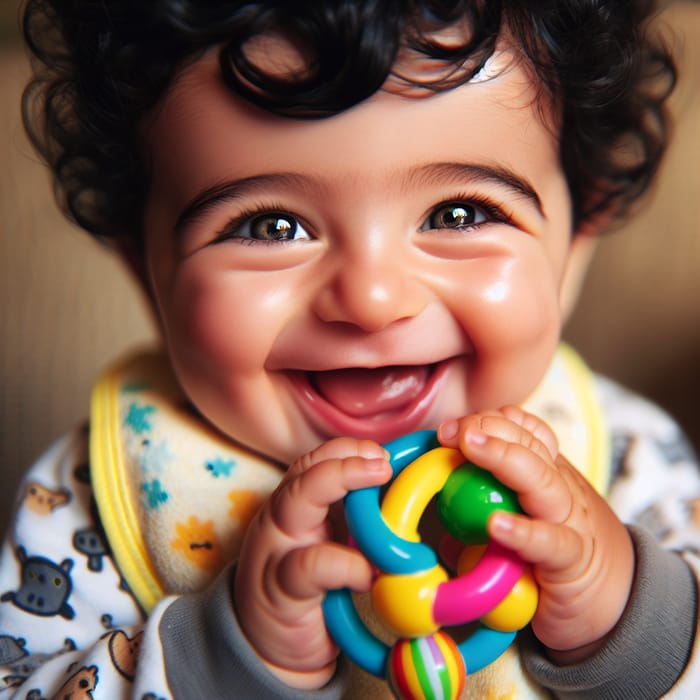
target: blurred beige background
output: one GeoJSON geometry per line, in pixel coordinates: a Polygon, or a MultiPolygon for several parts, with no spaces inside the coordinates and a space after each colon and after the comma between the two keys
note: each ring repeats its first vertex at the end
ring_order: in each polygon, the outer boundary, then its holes
{"type": "MultiPolygon", "coordinates": [[[[15,37],[16,11],[13,0],[0,0],[0,279],[0,533],[4,529],[21,473],[55,438],[86,416],[91,379],[104,365],[137,343],[154,342],[155,334],[140,297],[118,261],[69,224],[55,210],[47,175],[24,139],[19,114],[19,94],[28,74],[23,52],[15,37]]],[[[672,102],[679,122],[661,180],[649,203],[625,229],[602,240],[579,307],[566,333],[592,366],[649,396],[674,413],[700,448],[700,421],[696,418],[695,393],[700,391],[700,48],[700,2],[675,2],[663,18],[674,30],[683,75],[672,102]]]]}
{"type": "Polygon", "coordinates": [[[28,77],[28,64],[16,33],[6,27],[16,25],[16,9],[9,11],[5,0],[0,2],[0,49],[0,534],[4,531],[21,474],[46,448],[51,441],[86,417],[92,376],[108,362],[136,343],[153,341],[155,334],[142,301],[118,260],[78,229],[65,221],[55,208],[48,175],[24,137],[19,110],[21,90],[28,77]]]}

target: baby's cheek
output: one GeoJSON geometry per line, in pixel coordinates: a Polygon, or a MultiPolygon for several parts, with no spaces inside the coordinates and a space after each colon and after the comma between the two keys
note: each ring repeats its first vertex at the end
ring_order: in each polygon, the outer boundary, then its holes
{"type": "Polygon", "coordinates": [[[260,334],[255,324],[256,304],[241,290],[233,272],[202,271],[193,265],[180,271],[174,280],[169,328],[169,341],[172,354],[218,367],[225,367],[227,371],[248,371],[252,365],[260,363],[258,341],[260,334]]]}
{"type": "Polygon", "coordinates": [[[558,292],[546,270],[529,270],[523,265],[516,264],[508,273],[484,287],[480,295],[480,305],[470,313],[468,309],[463,311],[465,327],[477,350],[487,355],[498,355],[515,351],[526,353],[533,349],[549,347],[560,334],[561,318],[558,301],[558,292]]]}
{"type": "Polygon", "coordinates": [[[465,320],[466,329],[474,349],[467,381],[471,410],[495,409],[507,404],[518,404],[526,400],[547,372],[560,339],[561,320],[556,290],[547,279],[515,271],[506,284],[489,288],[490,298],[465,320]]]}

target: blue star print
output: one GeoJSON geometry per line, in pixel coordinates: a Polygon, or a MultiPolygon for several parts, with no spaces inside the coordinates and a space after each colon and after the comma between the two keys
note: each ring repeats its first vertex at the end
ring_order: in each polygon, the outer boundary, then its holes
{"type": "Polygon", "coordinates": [[[149,418],[156,410],[155,406],[145,405],[140,405],[134,402],[129,407],[128,413],[125,419],[125,424],[135,432],[139,434],[149,431],[153,428],[149,418]]]}
{"type": "Polygon", "coordinates": [[[159,480],[156,479],[151,482],[144,482],[141,486],[143,492],[145,493],[147,506],[154,511],[163,504],[168,501],[169,497],[168,493],[163,490],[159,480]]]}
{"type": "Polygon", "coordinates": [[[205,463],[206,469],[212,473],[214,477],[230,476],[232,470],[235,466],[235,460],[226,460],[220,457],[216,458],[205,463]]]}

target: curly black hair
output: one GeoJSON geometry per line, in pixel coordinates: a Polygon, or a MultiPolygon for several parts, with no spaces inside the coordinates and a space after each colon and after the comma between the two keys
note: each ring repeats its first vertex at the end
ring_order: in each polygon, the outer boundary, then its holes
{"type": "Polygon", "coordinates": [[[579,224],[608,206],[621,215],[647,188],[657,168],[669,135],[665,103],[676,77],[670,52],[645,32],[653,4],[651,0],[307,0],[285,1],[183,0],[25,0],[23,32],[33,58],[34,74],[23,96],[24,125],[34,145],[52,170],[59,204],[80,226],[98,237],[140,236],[148,179],[147,165],[139,156],[138,128],[145,114],[156,105],[178,70],[212,46],[220,46],[221,73],[232,90],[261,107],[291,118],[319,119],[346,109],[376,92],[393,72],[400,49],[408,47],[445,63],[443,79],[423,86],[438,92],[468,81],[487,60],[502,29],[506,26],[558,110],[560,153],[572,197],[574,221],[579,224]],[[244,45],[253,37],[281,31],[304,48],[309,68],[296,77],[275,78],[262,72],[247,57],[244,45]],[[466,18],[471,30],[463,45],[446,47],[431,39],[439,29],[466,18]]]}

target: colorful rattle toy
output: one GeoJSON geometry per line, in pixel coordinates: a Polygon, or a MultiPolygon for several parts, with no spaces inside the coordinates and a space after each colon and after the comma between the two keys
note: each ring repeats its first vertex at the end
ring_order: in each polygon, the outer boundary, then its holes
{"type": "Polygon", "coordinates": [[[435,431],[421,431],[400,438],[386,445],[394,473],[380,505],[380,487],[356,490],[345,498],[345,513],[350,534],[355,544],[379,571],[371,592],[373,608],[380,621],[400,639],[390,648],[369,631],[360,617],[348,589],[328,591],[323,606],[329,634],[350,659],[370,673],[387,680],[396,696],[403,699],[456,699],[462,691],[468,671],[474,673],[499,657],[536,612],[538,594],[530,569],[515,554],[489,540],[485,526],[491,513],[497,510],[519,511],[515,494],[500,484],[492,475],[468,462],[458,450],[439,446],[435,431]],[[426,507],[436,494],[437,513],[445,529],[464,546],[459,556],[456,577],[451,580],[431,547],[421,542],[417,527],[426,507]],[[481,622],[476,631],[458,645],[439,628],[477,621],[481,622]]]}

